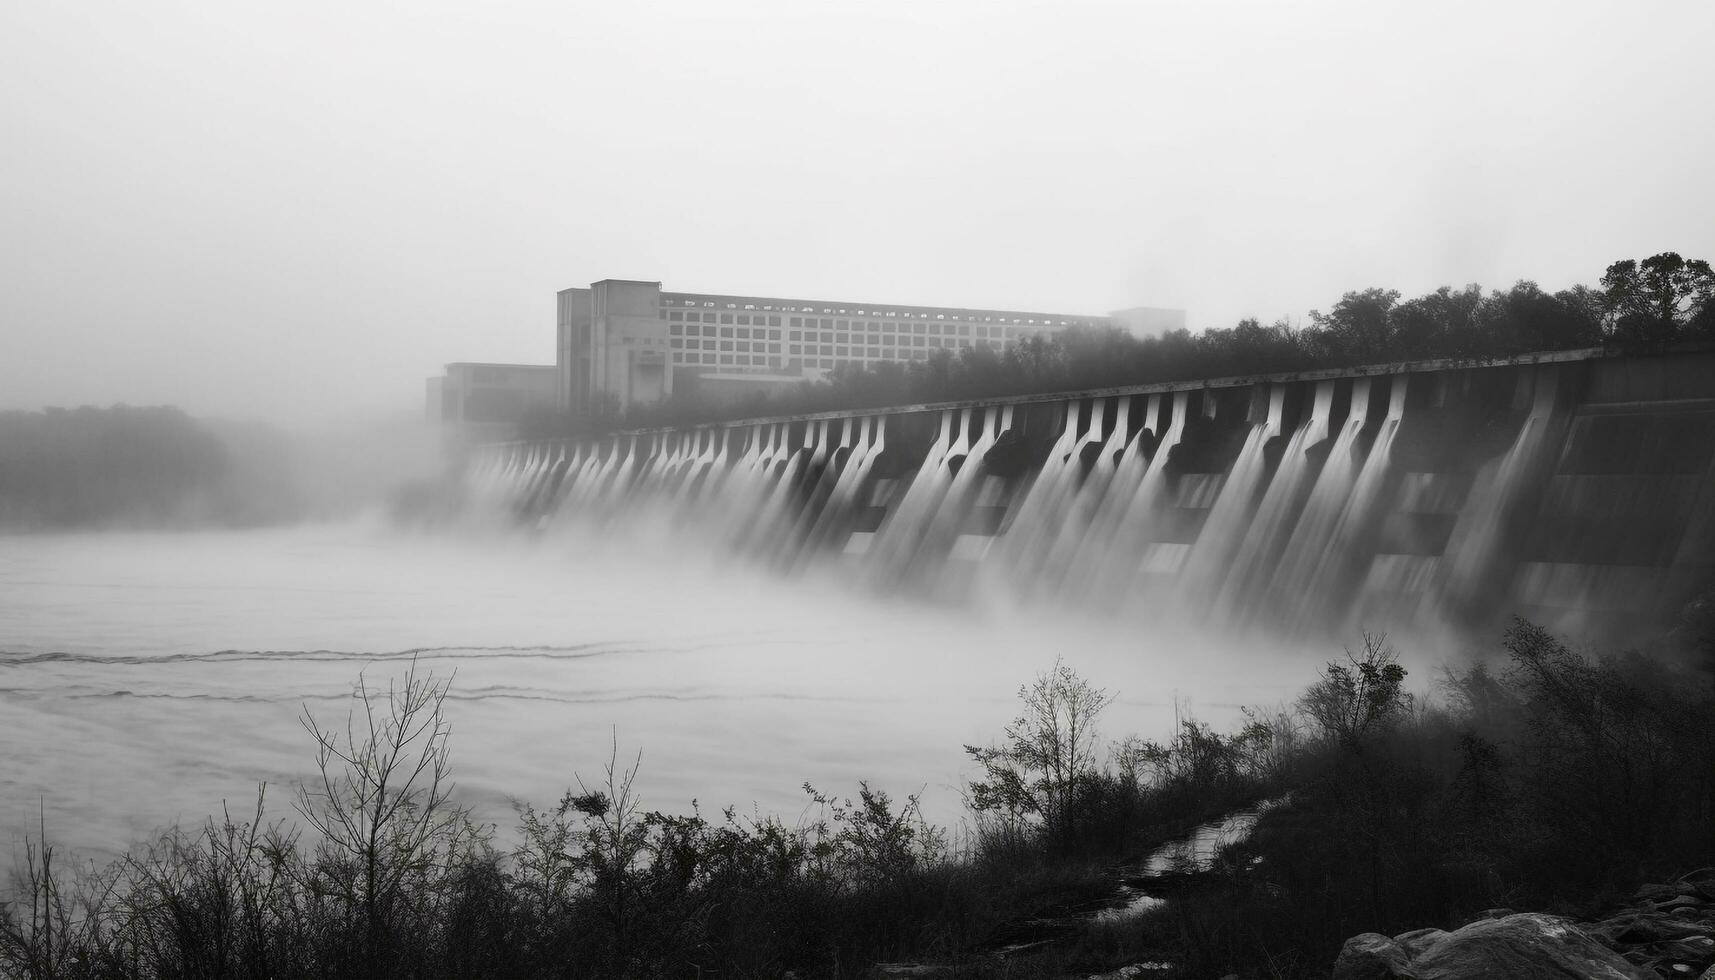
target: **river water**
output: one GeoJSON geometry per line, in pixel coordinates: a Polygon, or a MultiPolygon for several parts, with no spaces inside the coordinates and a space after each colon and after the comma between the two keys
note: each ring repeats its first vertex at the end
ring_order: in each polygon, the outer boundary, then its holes
{"type": "Polygon", "coordinates": [[[905,598],[883,599],[840,575],[776,578],[664,540],[615,542],[565,535],[542,539],[491,527],[419,535],[376,521],[269,530],[0,536],[0,836],[14,856],[43,819],[52,840],[86,858],[110,857],[172,823],[197,824],[227,801],[242,812],[266,780],[273,814],[290,817],[290,786],[313,771],[313,745],[299,723],[303,712],[343,723],[358,676],[384,685],[410,661],[452,680],[452,760],[461,795],[504,833],[512,824],[511,799],[550,804],[580,775],[592,782],[617,742],[622,760],[643,753],[638,781],[646,807],[684,813],[696,799],[707,813],[729,805],[795,819],[806,810],[802,784],[853,796],[861,779],[899,796],[921,791],[930,818],[954,826],[963,816],[958,786],[970,773],[962,745],[993,741],[1015,712],[1017,689],[1058,656],[1118,698],[1101,720],[1104,735],[1167,736],[1177,700],[1217,726],[1236,720],[1239,704],[1276,704],[1310,682],[1326,650],[1289,653],[1158,634],[1142,624],[1015,610],[1003,602],[944,607],[905,598]]]}

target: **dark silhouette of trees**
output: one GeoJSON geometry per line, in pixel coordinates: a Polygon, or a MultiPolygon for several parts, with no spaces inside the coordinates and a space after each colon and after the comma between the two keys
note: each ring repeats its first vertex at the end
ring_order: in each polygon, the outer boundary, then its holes
{"type": "Polygon", "coordinates": [[[1528,279],[1486,294],[1478,285],[1446,287],[1406,300],[1397,290],[1377,288],[1348,292],[1325,312],[1313,310],[1303,326],[1285,318],[1268,324],[1250,317],[1231,327],[1139,337],[1117,327],[1082,327],[1025,339],[1002,350],[977,340],[970,348],[931,350],[926,360],[837,367],[823,381],[807,382],[771,397],[757,394],[733,402],[694,391],[654,405],[609,406],[582,419],[537,418],[520,431],[527,437],[591,435],[622,429],[1069,391],[1432,359],[1473,360],[1604,346],[1625,350],[1656,349],[1675,342],[1715,340],[1715,280],[1708,263],[1666,252],[1648,259],[1614,262],[1598,289],[1580,285],[1550,294],[1528,279]]]}
{"type": "Polygon", "coordinates": [[[1673,252],[1664,252],[1640,261],[1624,260],[1610,264],[1602,280],[1602,300],[1611,318],[1614,338],[1623,344],[1651,348],[1682,340],[1715,339],[1715,272],[1706,260],[1687,260],[1673,252]]]}

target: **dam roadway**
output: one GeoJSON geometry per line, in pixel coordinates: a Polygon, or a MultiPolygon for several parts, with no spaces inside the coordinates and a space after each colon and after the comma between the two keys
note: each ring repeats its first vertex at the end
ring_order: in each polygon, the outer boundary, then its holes
{"type": "Polygon", "coordinates": [[[1149,618],[1305,635],[1347,635],[1356,628],[1488,630],[1515,614],[1591,639],[1624,639],[1670,622],[1684,604],[1715,581],[1715,349],[1705,346],[1645,354],[1589,349],[1477,361],[1440,360],[735,421],[573,440],[497,444],[479,449],[465,467],[468,493],[539,525],[585,521],[618,535],[643,518],[786,569],[829,562],[882,587],[947,598],[974,589],[1149,618]]]}

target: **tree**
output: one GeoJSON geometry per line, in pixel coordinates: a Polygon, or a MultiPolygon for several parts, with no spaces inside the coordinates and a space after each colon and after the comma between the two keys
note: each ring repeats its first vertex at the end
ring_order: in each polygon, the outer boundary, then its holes
{"type": "Polygon", "coordinates": [[[1363,634],[1364,651],[1362,656],[1347,651],[1347,663],[1331,662],[1326,666],[1323,678],[1311,686],[1300,699],[1300,706],[1320,728],[1325,736],[1343,747],[1360,753],[1371,737],[1383,731],[1411,707],[1413,697],[1402,689],[1407,671],[1397,661],[1397,654],[1386,644],[1385,634],[1363,634]]]}
{"type": "Polygon", "coordinates": [[[976,812],[1000,812],[1015,820],[1032,815],[1040,819],[1049,838],[1064,843],[1073,835],[1077,795],[1097,774],[1095,721],[1115,695],[1092,685],[1057,658],[1053,667],[1019,690],[1024,712],[1006,727],[1004,745],[984,748],[966,745],[966,751],[984,769],[984,778],[969,785],[969,803],[976,812]]]}
{"type": "Polygon", "coordinates": [[[420,673],[414,660],[401,680],[384,691],[370,688],[360,674],[344,733],[323,726],[306,710],[301,723],[316,741],[318,777],[311,783],[300,783],[295,807],[319,835],[321,852],[312,888],[335,896],[363,919],[369,954],[384,963],[393,939],[404,933],[403,906],[408,896],[425,894],[438,866],[481,840],[466,811],[452,802],[453,785],[447,758],[451,728],[443,709],[451,681],[420,673]]]}
{"type": "Polygon", "coordinates": [[[1628,259],[1610,264],[1601,282],[1603,301],[1612,323],[1614,339],[1624,344],[1649,348],[1694,336],[1715,336],[1715,272],[1705,260],[1687,260],[1673,252],[1664,252],[1640,261],[1628,259]]]}
{"type": "Polygon", "coordinates": [[[1327,348],[1331,359],[1349,363],[1360,363],[1386,360],[1398,355],[1392,343],[1390,313],[1401,295],[1398,290],[1371,288],[1366,290],[1349,292],[1326,314],[1313,310],[1309,315],[1316,331],[1327,348]]]}

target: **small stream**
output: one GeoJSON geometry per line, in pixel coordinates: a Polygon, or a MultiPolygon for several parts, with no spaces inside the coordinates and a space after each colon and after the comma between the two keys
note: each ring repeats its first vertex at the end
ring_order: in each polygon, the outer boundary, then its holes
{"type": "Polygon", "coordinates": [[[1190,875],[1210,871],[1221,850],[1248,837],[1263,813],[1281,804],[1284,800],[1267,800],[1194,828],[1189,834],[1160,846],[1139,866],[1121,869],[1120,903],[1095,913],[1091,918],[1099,922],[1121,922],[1135,917],[1164,904],[1168,900],[1151,888],[1152,881],[1170,875],[1190,875]]]}
{"type": "MultiPolygon", "coordinates": [[[[990,949],[997,956],[1010,957],[1031,953],[1071,938],[1093,923],[1124,923],[1167,903],[1165,881],[1211,871],[1221,850],[1250,836],[1261,815],[1285,800],[1270,800],[1238,810],[1199,826],[1154,850],[1143,861],[1114,868],[1115,891],[1109,898],[1042,917],[1018,921],[1003,931],[990,949]]],[[[1146,964],[1148,969],[1168,969],[1168,964],[1146,964]]]]}

